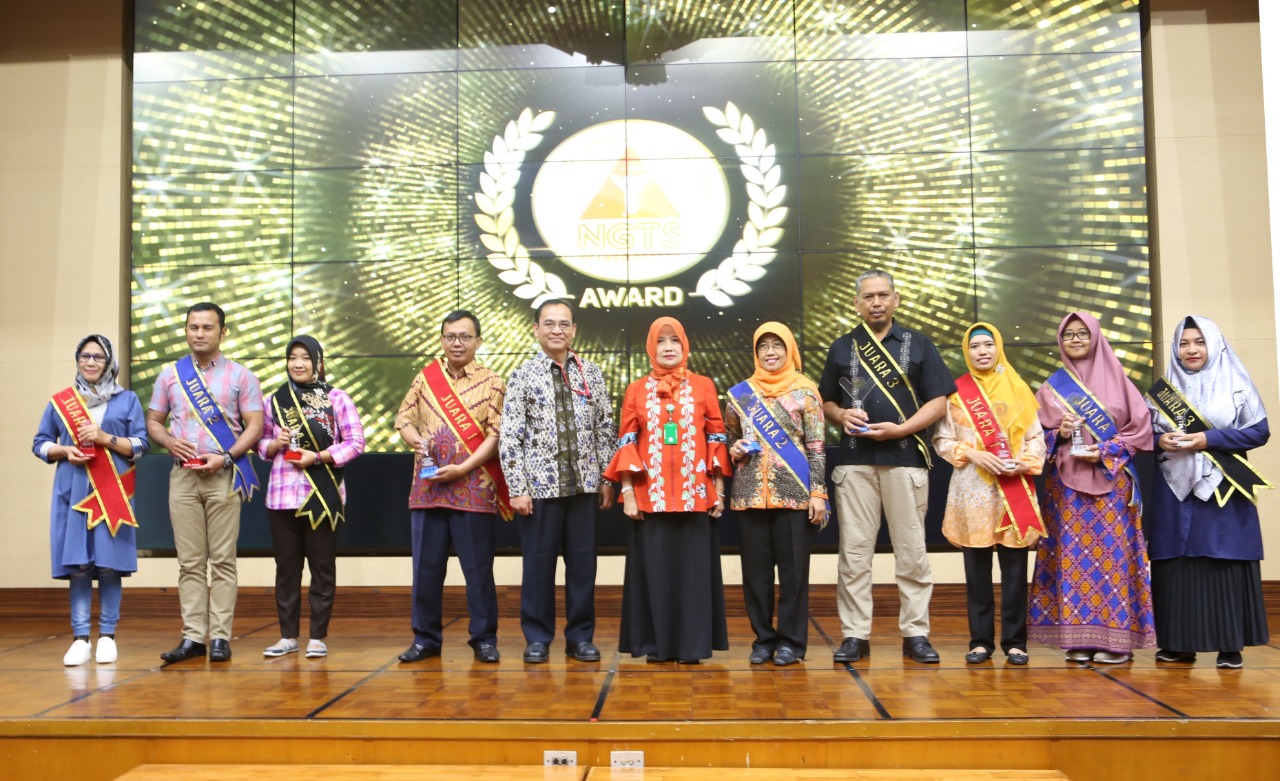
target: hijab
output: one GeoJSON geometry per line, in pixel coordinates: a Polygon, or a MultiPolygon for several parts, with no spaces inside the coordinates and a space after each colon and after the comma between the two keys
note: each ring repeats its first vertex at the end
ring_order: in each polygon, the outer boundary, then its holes
{"type": "Polygon", "coordinates": [[[1039,405],[1034,394],[1018,373],[1009,363],[1004,350],[1002,335],[994,326],[984,322],[977,322],[967,330],[964,339],[964,356],[969,372],[991,404],[992,409],[1009,440],[1009,446],[1015,456],[1020,454],[1026,433],[1036,418],[1039,405]],[[980,334],[989,335],[995,341],[996,359],[991,368],[980,371],[973,363],[968,350],[969,343],[980,334]]]}
{"type": "Polygon", "coordinates": [[[293,384],[300,389],[319,389],[327,393],[331,387],[326,383],[325,373],[323,365],[323,349],[316,338],[305,335],[297,335],[288,344],[285,355],[287,361],[295,346],[302,346],[308,352],[314,371],[311,381],[293,384]]]}
{"type": "Polygon", "coordinates": [[[668,398],[674,397],[676,391],[688,376],[687,365],[689,354],[689,344],[683,327],[676,319],[664,316],[656,319],[651,325],[647,336],[646,347],[651,366],[651,375],[658,380],[657,392],[659,397],[668,398]],[[681,359],[677,366],[670,368],[662,367],[657,361],[657,344],[660,332],[664,326],[670,326],[681,343],[683,350],[681,359]]]}
{"type": "MultiPolygon", "coordinates": [[[[1190,315],[1180,321],[1173,333],[1169,364],[1165,376],[1166,381],[1180,392],[1203,417],[1216,428],[1241,429],[1251,427],[1267,417],[1263,402],[1248,372],[1215,323],[1204,317],[1190,315]],[[1186,328],[1199,329],[1205,340],[1206,362],[1199,371],[1190,371],[1181,364],[1178,355],[1179,343],[1186,328]]],[[[1193,492],[1198,499],[1208,501],[1223,478],[1221,471],[1200,451],[1181,452],[1164,452],[1158,461],[1161,471],[1174,494],[1181,501],[1193,492]]],[[[1155,412],[1154,403],[1147,402],[1153,413],[1155,432],[1166,433],[1173,430],[1170,422],[1155,412]]]]}
{"type": "Polygon", "coordinates": [[[753,357],[755,369],[750,379],[759,389],[763,398],[775,398],[797,388],[808,389],[818,396],[817,385],[801,372],[801,358],[794,336],[788,327],[782,323],[770,321],[763,324],[756,330],[753,339],[753,357]],[[759,359],[758,346],[764,335],[773,335],[784,343],[786,355],[784,360],[777,370],[767,370],[759,359]]]}
{"type": "MultiPolygon", "coordinates": [[[[1151,415],[1142,395],[1128,378],[1122,365],[1102,332],[1097,318],[1085,312],[1074,312],[1064,317],[1056,331],[1062,363],[1101,404],[1112,419],[1118,432],[1116,439],[1138,451],[1152,450],[1151,415]],[[1067,357],[1062,334],[1072,320],[1077,320],[1091,333],[1088,351],[1079,361],[1067,357]]],[[[1072,457],[1067,447],[1059,447],[1053,455],[1062,483],[1075,490],[1094,495],[1104,495],[1115,488],[1116,480],[1107,478],[1100,466],[1072,457]]],[[[1058,429],[1064,417],[1063,411],[1055,401],[1052,389],[1045,382],[1036,394],[1040,403],[1039,420],[1046,431],[1058,429]]]]}
{"type": "Polygon", "coordinates": [[[87,408],[91,409],[107,403],[111,398],[125,390],[117,381],[120,369],[118,360],[111,341],[104,336],[96,334],[92,334],[85,337],[78,342],[75,353],[77,372],[73,385],[83,398],[87,408]],[[83,347],[91,341],[99,345],[103,350],[107,359],[99,379],[91,384],[82,374],[79,367],[79,354],[83,347]]]}

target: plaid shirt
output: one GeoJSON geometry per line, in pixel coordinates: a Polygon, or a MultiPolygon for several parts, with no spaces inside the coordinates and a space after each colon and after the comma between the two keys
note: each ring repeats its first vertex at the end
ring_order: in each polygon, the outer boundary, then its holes
{"type": "Polygon", "coordinates": [[[516,369],[508,380],[499,450],[503,470],[512,497],[527,495],[537,499],[553,498],[569,495],[563,486],[573,486],[581,493],[597,493],[602,472],[612,459],[617,447],[613,409],[601,370],[596,364],[583,360],[581,371],[576,361],[568,361],[564,368],[572,401],[572,417],[558,416],[556,383],[565,384],[560,366],[540,350],[534,358],[516,369]],[[567,448],[561,446],[564,435],[573,437],[567,448]],[[585,387],[589,396],[574,392],[585,387]],[[574,457],[575,463],[567,464],[568,457],[574,457]]]}
{"type": "MultiPolygon", "coordinates": [[[[233,433],[238,437],[243,430],[241,413],[263,411],[263,399],[259,381],[246,367],[219,354],[201,372],[204,383],[210,395],[220,408],[233,433]]],[[[199,453],[223,452],[222,448],[205,429],[178,380],[174,365],[170,364],[163,369],[156,381],[149,404],[150,410],[167,414],[170,434],[175,438],[195,443],[199,453]]]]}
{"type": "MultiPolygon", "coordinates": [[[[362,423],[354,403],[348,394],[336,388],[331,388],[328,396],[337,430],[333,434],[334,444],[327,448],[336,466],[343,467],[364,452],[365,442],[362,423]]],[[[284,460],[285,448],[281,448],[272,460],[266,495],[266,507],[273,510],[293,510],[302,506],[313,489],[303,470],[284,460]]],[[[264,434],[257,446],[257,453],[263,460],[267,460],[267,445],[279,435],[281,428],[274,420],[272,407],[268,404],[264,416],[264,434]]],[[[345,479],[339,486],[342,501],[346,501],[345,479]]]]}

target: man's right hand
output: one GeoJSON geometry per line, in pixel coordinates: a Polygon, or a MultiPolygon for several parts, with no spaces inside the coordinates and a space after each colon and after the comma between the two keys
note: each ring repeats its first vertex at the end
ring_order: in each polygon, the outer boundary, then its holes
{"type": "Polygon", "coordinates": [[[168,448],[171,454],[184,461],[197,457],[197,451],[194,444],[185,440],[173,438],[169,444],[168,448]]]}
{"type": "Polygon", "coordinates": [[[859,431],[865,428],[869,420],[868,414],[865,409],[843,408],[840,424],[846,432],[855,431],[859,431]]]}
{"type": "Polygon", "coordinates": [[[515,514],[528,516],[532,514],[533,502],[531,495],[523,495],[510,498],[510,506],[515,514]]]}

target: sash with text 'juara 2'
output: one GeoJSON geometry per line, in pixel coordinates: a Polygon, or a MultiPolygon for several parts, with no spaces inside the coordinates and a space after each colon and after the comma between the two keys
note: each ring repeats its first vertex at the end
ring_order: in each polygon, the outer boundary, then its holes
{"type": "MultiPolygon", "coordinates": [[[[1113,420],[1103,405],[1065,366],[1054,373],[1045,381],[1059,401],[1060,406],[1071,409],[1082,418],[1084,424],[1099,443],[1114,438],[1118,433],[1118,429],[1113,420]]],[[[1130,505],[1141,508],[1142,502],[1138,480],[1131,463],[1124,469],[1129,475],[1132,486],[1130,505]]]]}
{"type": "MultiPolygon", "coordinates": [[[[1034,530],[1042,536],[1047,536],[1033,484],[1027,474],[1013,475],[995,475],[999,489],[1006,511],[995,531],[999,533],[1011,528],[1019,545],[1025,544],[1028,530],[1034,530]]],[[[979,437],[985,450],[994,454],[1002,440],[1009,441],[981,388],[971,374],[966,374],[956,380],[958,397],[972,427],[979,437]]]]}
{"type": "MultiPolygon", "coordinates": [[[[479,424],[472,416],[456,392],[442,365],[442,359],[437,359],[423,368],[422,373],[438,411],[470,455],[474,454],[486,438],[479,424]]],[[[509,491],[496,454],[481,466],[494,484],[499,513],[504,520],[512,520],[509,491]]]]}
{"type": "MultiPolygon", "coordinates": [[[[310,522],[312,529],[318,528],[322,522],[328,521],[334,530],[345,518],[345,508],[341,497],[342,468],[320,462],[317,457],[316,463],[302,470],[312,489],[294,515],[310,522]]],[[[284,386],[272,396],[273,415],[277,423],[297,432],[299,445],[303,449],[318,453],[334,444],[332,437],[322,428],[315,426],[308,420],[296,395],[296,388],[292,382],[286,382],[284,386]]]]}
{"type": "Polygon", "coordinates": [[[794,442],[787,430],[776,419],[757,394],[755,389],[747,380],[729,389],[730,403],[734,405],[744,426],[751,425],[758,436],[781,460],[785,466],[807,491],[810,485],[810,471],[807,456],[794,442]]]}
{"type": "MultiPolygon", "coordinates": [[[[91,529],[105,521],[112,536],[116,535],[121,525],[138,526],[130,501],[135,489],[135,469],[131,464],[123,475],[119,473],[112,455],[103,448],[99,448],[98,455],[84,464],[88,473],[91,491],[88,496],[75,505],[73,509],[84,512],[87,517],[87,528],[91,529]]],[[[80,395],[73,386],[53,395],[52,402],[69,433],[80,447],[78,433],[82,424],[92,419],[80,395]]]]}
{"type": "MultiPolygon", "coordinates": [[[[899,414],[901,423],[907,420],[921,408],[918,397],[905,372],[887,352],[865,322],[853,332],[853,345],[860,365],[899,414]]],[[[912,436],[928,467],[932,466],[929,448],[920,432],[915,432],[912,436]]]]}
{"type": "MultiPolygon", "coordinates": [[[[188,354],[176,362],[175,369],[179,382],[203,427],[217,443],[224,453],[228,453],[237,439],[222,411],[207,389],[201,374],[197,369],[192,356],[188,354]]],[[[260,486],[247,451],[232,462],[233,478],[232,492],[239,493],[244,501],[249,501],[260,486]]]]}
{"type": "MultiPolygon", "coordinates": [[[[1233,492],[1238,491],[1251,502],[1256,504],[1258,488],[1275,488],[1242,454],[1237,452],[1207,449],[1201,451],[1222,473],[1225,479],[1215,488],[1214,496],[1219,506],[1224,506],[1233,492]]],[[[1214,427],[1203,417],[1177,389],[1161,378],[1152,386],[1147,396],[1173,427],[1189,434],[1203,433],[1214,427]],[[1179,420],[1184,421],[1183,425],[1178,425],[1179,420]]]]}

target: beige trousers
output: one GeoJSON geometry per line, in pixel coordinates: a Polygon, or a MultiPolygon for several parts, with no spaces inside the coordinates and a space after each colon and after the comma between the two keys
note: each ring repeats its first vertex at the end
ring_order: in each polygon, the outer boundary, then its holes
{"type": "Polygon", "coordinates": [[[170,474],[169,509],[179,567],[179,594],[183,623],[183,638],[202,643],[214,639],[231,640],[234,610],[237,596],[237,544],[240,524],[241,496],[231,493],[233,469],[207,476],[175,465],[170,474]]]}
{"type": "Polygon", "coordinates": [[[838,564],[837,601],[843,636],[870,639],[872,616],[872,562],[882,511],[887,521],[895,559],[895,574],[900,596],[899,626],[903,637],[927,636],[929,632],[928,608],[932,592],[932,575],[925,545],[924,522],[928,496],[928,470],[924,468],[881,466],[842,466],[834,468],[832,475],[839,526],[840,547],[838,564]]]}

